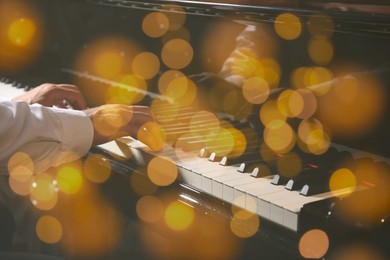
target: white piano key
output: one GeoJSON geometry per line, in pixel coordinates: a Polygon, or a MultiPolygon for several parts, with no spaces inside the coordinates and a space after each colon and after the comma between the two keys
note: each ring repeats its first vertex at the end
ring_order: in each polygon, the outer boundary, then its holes
{"type": "Polygon", "coordinates": [[[223,199],[231,203],[233,203],[234,199],[234,187],[236,187],[240,185],[247,184],[255,181],[255,179],[250,177],[249,175],[241,175],[242,177],[238,179],[235,179],[223,182],[223,199]]]}
{"type": "Polygon", "coordinates": [[[17,88],[11,84],[0,82],[0,95],[5,97],[12,98],[20,95],[24,93],[26,91],[22,88],[17,88]]]}

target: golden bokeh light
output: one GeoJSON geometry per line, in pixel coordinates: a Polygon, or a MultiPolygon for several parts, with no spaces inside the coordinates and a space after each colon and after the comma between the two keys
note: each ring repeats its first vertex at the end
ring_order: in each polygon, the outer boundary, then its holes
{"type": "Polygon", "coordinates": [[[106,36],[92,41],[85,44],[78,54],[75,60],[74,70],[87,73],[89,75],[85,77],[75,77],[75,83],[81,90],[86,100],[88,100],[90,104],[97,105],[105,104],[108,98],[107,93],[112,84],[108,84],[98,80],[115,81],[120,80],[121,76],[131,74],[132,62],[135,56],[140,52],[141,48],[135,43],[126,38],[115,36],[106,36]],[[97,80],[92,85],[91,82],[90,76],[96,77],[97,80]]]}
{"type": "Polygon", "coordinates": [[[233,217],[230,222],[230,227],[232,232],[237,236],[241,238],[248,238],[256,234],[260,227],[260,220],[258,216],[257,215],[245,210],[238,210],[234,213],[233,217]]]}
{"type": "Polygon", "coordinates": [[[128,106],[121,105],[115,104],[110,105],[106,105],[104,110],[97,110],[92,119],[93,124],[96,131],[101,135],[107,137],[112,137],[119,136],[121,132],[121,128],[129,122],[132,118],[132,107],[128,106]]]}
{"type": "Polygon", "coordinates": [[[281,70],[280,65],[275,59],[269,58],[263,58],[258,60],[256,68],[254,72],[254,76],[263,78],[268,84],[270,89],[274,89],[278,87],[280,79],[281,74],[281,70]]]}
{"type": "Polygon", "coordinates": [[[318,103],[317,116],[322,123],[328,126],[331,131],[333,136],[336,136],[349,139],[356,138],[365,134],[376,124],[383,114],[385,101],[383,91],[383,86],[374,78],[362,75],[361,77],[347,76],[336,79],[327,94],[318,98],[318,103]]]}
{"type": "Polygon", "coordinates": [[[164,214],[164,219],[167,226],[171,229],[175,231],[181,231],[185,230],[191,226],[191,225],[194,221],[195,217],[195,213],[193,208],[183,203],[178,201],[173,201],[175,202],[170,203],[167,207],[164,214]]]}
{"type": "Polygon", "coordinates": [[[78,192],[81,188],[83,183],[83,179],[80,172],[77,168],[70,166],[65,165],[59,169],[56,177],[57,183],[58,186],[61,191],[68,194],[74,194],[78,192]]]}
{"type": "Polygon", "coordinates": [[[229,130],[229,128],[222,128],[217,132],[211,132],[206,136],[206,147],[207,147],[215,151],[220,156],[224,156],[232,152],[235,146],[235,138],[232,131],[229,130]]]}
{"type": "Polygon", "coordinates": [[[35,175],[31,186],[30,195],[30,199],[33,205],[39,209],[44,210],[50,210],[56,205],[58,198],[56,182],[52,176],[48,174],[44,173],[39,174],[35,175]]]}
{"type": "Polygon", "coordinates": [[[385,253],[377,248],[378,247],[373,246],[368,243],[354,242],[356,243],[347,244],[344,246],[339,248],[333,252],[332,253],[330,259],[333,260],[384,260],[388,259],[388,255],[385,255],[385,253]]]}
{"type": "Polygon", "coordinates": [[[293,152],[289,153],[279,157],[277,163],[277,165],[278,173],[282,176],[290,178],[295,176],[297,175],[301,172],[302,168],[302,160],[299,155],[293,152]]]}
{"type": "Polygon", "coordinates": [[[323,257],[327,252],[329,248],[329,240],[328,236],[323,230],[317,229],[313,229],[308,231],[303,234],[299,241],[299,251],[302,257],[310,259],[319,259],[323,257]]]}
{"type": "Polygon", "coordinates": [[[180,77],[178,78],[172,79],[168,85],[166,95],[167,96],[171,98],[178,104],[182,106],[186,106],[191,104],[196,99],[197,95],[197,88],[194,82],[188,78],[186,77],[180,77]]]}
{"type": "Polygon", "coordinates": [[[161,200],[158,198],[154,196],[145,196],[141,198],[137,201],[136,207],[136,211],[139,218],[143,221],[149,223],[154,223],[158,221],[164,217],[164,206],[161,200]]]}
{"type": "Polygon", "coordinates": [[[158,87],[159,91],[162,95],[166,95],[168,87],[172,80],[186,76],[180,71],[176,70],[167,70],[169,71],[165,71],[159,78],[158,83],[158,87]]]}
{"type": "Polygon", "coordinates": [[[8,161],[7,167],[9,172],[11,176],[17,180],[23,180],[30,177],[34,171],[34,164],[30,156],[26,153],[21,152],[17,152],[12,155],[8,161]],[[21,167],[25,168],[26,172],[20,172],[22,171],[15,169],[18,168],[21,167]]]}
{"type": "Polygon", "coordinates": [[[267,99],[270,91],[268,83],[262,78],[258,77],[253,77],[248,79],[247,79],[244,83],[242,87],[243,94],[246,100],[251,103],[254,104],[260,104],[264,103],[267,99]]]}
{"type": "Polygon", "coordinates": [[[279,111],[277,101],[273,100],[269,100],[262,105],[260,109],[259,116],[262,123],[266,126],[272,122],[272,121],[277,120],[285,121],[287,116],[279,111]]]}
{"type": "Polygon", "coordinates": [[[147,169],[147,174],[149,178],[155,185],[162,186],[167,186],[171,184],[175,181],[178,176],[178,169],[176,164],[170,159],[166,157],[162,157],[158,156],[152,159],[148,164],[147,169]]]}
{"type": "Polygon", "coordinates": [[[295,15],[290,13],[284,13],[277,16],[274,22],[274,27],[277,34],[282,38],[286,40],[293,40],[297,38],[301,35],[302,27],[302,25],[299,18],[295,15]]]}
{"type": "Polygon", "coordinates": [[[115,77],[115,76],[120,74],[123,68],[124,64],[122,58],[123,60],[123,58],[120,52],[113,50],[106,50],[108,51],[103,51],[99,53],[98,54],[95,58],[94,63],[94,71],[96,71],[96,74],[104,78],[108,78],[109,79],[115,77]]]}
{"type": "Polygon", "coordinates": [[[156,151],[154,152],[160,151],[163,149],[164,145],[165,135],[161,128],[159,124],[153,121],[150,121],[140,126],[139,130],[137,132],[137,139],[139,140],[148,146],[151,151],[156,151]]]}
{"type": "Polygon", "coordinates": [[[12,22],[8,29],[8,37],[11,43],[17,46],[26,46],[30,44],[34,37],[37,29],[36,26],[35,22],[30,19],[26,18],[21,18],[12,22]]]}
{"type": "Polygon", "coordinates": [[[214,133],[219,131],[221,126],[220,127],[220,122],[217,116],[213,113],[206,111],[199,111],[191,117],[191,119],[189,123],[189,129],[192,134],[196,135],[205,136],[209,134],[210,133],[214,133]]]}
{"type": "Polygon", "coordinates": [[[285,90],[278,96],[277,101],[277,106],[279,111],[283,114],[288,117],[295,117],[303,111],[304,103],[302,96],[297,91],[288,89],[289,90],[285,90]]]}
{"type": "Polygon", "coordinates": [[[63,232],[61,224],[57,218],[47,215],[46,215],[39,218],[36,224],[36,229],[35,227],[36,233],[37,235],[40,240],[48,244],[53,244],[58,242],[61,240],[63,232]]]}
{"type": "Polygon", "coordinates": [[[122,104],[128,105],[137,103],[141,101],[145,97],[146,93],[148,87],[146,81],[141,76],[133,74],[127,74],[119,77],[117,83],[113,85],[108,88],[107,97],[107,103],[122,104]]]}
{"type": "Polygon", "coordinates": [[[83,173],[86,178],[91,181],[95,183],[102,183],[106,181],[111,175],[111,165],[109,161],[104,157],[106,156],[96,153],[90,155],[85,159],[83,167],[83,173]]]}
{"type": "Polygon", "coordinates": [[[344,168],[340,168],[333,173],[329,181],[329,188],[332,193],[337,197],[346,197],[350,195],[355,190],[356,186],[356,178],[354,174],[350,169],[344,168]],[[347,192],[337,192],[340,190],[344,190],[347,192]]]}
{"type": "Polygon", "coordinates": [[[45,29],[40,14],[33,4],[27,1],[18,1],[1,1],[0,6],[0,23],[2,26],[2,30],[0,33],[0,44],[1,48],[0,59],[0,69],[7,71],[19,71],[31,65],[37,58],[41,54],[45,29]]]}
{"type": "Polygon", "coordinates": [[[308,51],[311,58],[316,64],[321,65],[326,65],[330,63],[333,57],[334,52],[332,42],[326,38],[322,37],[315,37],[309,41],[308,51]]]}
{"type": "Polygon", "coordinates": [[[325,153],[329,149],[331,141],[331,137],[325,130],[322,124],[319,120],[314,118],[309,118],[311,119],[306,119],[301,121],[298,128],[298,134],[299,138],[305,146],[305,150],[317,155],[325,153]]]}
{"type": "Polygon", "coordinates": [[[186,20],[186,13],[182,7],[178,5],[172,4],[168,4],[166,5],[162,5],[161,11],[165,14],[169,21],[169,30],[172,31],[180,29],[184,24],[186,20]]]}
{"type": "Polygon", "coordinates": [[[267,124],[263,134],[264,140],[268,147],[270,147],[273,151],[284,154],[290,151],[294,147],[296,139],[295,133],[289,124],[282,120],[274,120],[267,124]]]}
{"type": "Polygon", "coordinates": [[[158,57],[154,54],[150,52],[142,52],[135,56],[135,57],[132,64],[132,69],[135,74],[145,79],[150,79],[154,77],[158,72],[160,68],[160,62],[158,57]]]}
{"type": "Polygon", "coordinates": [[[151,110],[154,116],[157,121],[158,122],[163,124],[170,123],[174,122],[176,120],[180,113],[180,106],[177,104],[172,104],[168,102],[165,100],[158,99],[154,99],[150,105],[151,110]]]}
{"type": "MultiPolygon", "coordinates": [[[[20,195],[24,196],[29,195],[32,185],[33,180],[33,176],[31,176],[27,179],[23,180],[13,178],[12,175],[11,175],[8,180],[9,185],[13,192],[19,195],[20,195]]],[[[24,171],[27,169],[22,167],[20,168],[18,167],[14,169],[18,171],[20,171],[18,170],[24,171]]],[[[22,176],[26,176],[25,172],[20,175],[22,176]]]]}
{"type": "Polygon", "coordinates": [[[162,60],[166,66],[172,69],[182,69],[188,66],[191,62],[193,58],[193,49],[191,45],[186,41],[182,39],[173,39],[164,44],[161,52],[161,56],[162,60]]]}
{"type": "Polygon", "coordinates": [[[144,18],[142,22],[142,28],[144,33],[150,37],[155,38],[163,36],[169,29],[170,25],[170,22],[168,18],[164,13],[160,12],[152,12],[147,14],[144,18]]]}
{"type": "Polygon", "coordinates": [[[312,117],[315,113],[317,109],[317,104],[318,102],[316,98],[312,92],[308,90],[303,89],[299,89],[296,93],[300,93],[298,94],[302,97],[304,105],[302,110],[301,112],[297,114],[297,117],[301,119],[306,119],[312,117]]]}

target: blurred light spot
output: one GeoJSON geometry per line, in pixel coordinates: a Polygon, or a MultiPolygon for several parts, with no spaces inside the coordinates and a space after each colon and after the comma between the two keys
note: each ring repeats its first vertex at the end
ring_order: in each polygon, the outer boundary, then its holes
{"type": "Polygon", "coordinates": [[[102,183],[104,182],[110,177],[111,173],[111,165],[109,161],[103,155],[96,153],[94,153],[87,157],[85,161],[84,162],[83,169],[83,173],[86,178],[91,181],[95,183],[102,183]]]}
{"type": "Polygon", "coordinates": [[[255,76],[263,78],[268,84],[271,89],[275,89],[278,85],[280,80],[281,70],[279,63],[274,59],[268,58],[262,58],[264,59],[260,59],[257,63],[257,66],[254,73],[255,76]]]}
{"type": "Polygon", "coordinates": [[[166,66],[172,69],[182,69],[188,66],[191,62],[193,58],[193,49],[191,45],[186,41],[181,39],[174,39],[169,41],[162,47],[161,57],[163,61],[166,66]]]}
{"type": "Polygon", "coordinates": [[[254,104],[260,104],[264,103],[267,99],[269,94],[269,86],[267,82],[263,79],[259,77],[254,77],[247,79],[244,83],[242,87],[243,94],[246,100],[251,103],[254,104]]]}
{"type": "Polygon", "coordinates": [[[311,58],[316,64],[321,65],[325,65],[330,63],[333,57],[333,46],[331,42],[326,38],[320,37],[315,37],[309,41],[308,51],[311,58]]]}
{"type": "Polygon", "coordinates": [[[162,150],[164,145],[164,141],[165,137],[163,132],[161,128],[156,122],[152,121],[150,121],[140,126],[140,127],[137,133],[137,139],[139,140],[148,146],[150,150],[157,152],[162,150]]]}
{"type": "Polygon", "coordinates": [[[259,114],[261,122],[265,125],[265,126],[269,124],[273,121],[276,120],[285,121],[287,116],[279,111],[277,101],[273,100],[269,100],[261,106],[259,114]]]}
{"type": "Polygon", "coordinates": [[[332,86],[334,81],[333,80],[334,76],[332,72],[328,69],[323,67],[313,67],[315,68],[310,68],[306,70],[303,76],[304,86],[305,87],[309,90],[313,92],[316,96],[322,96],[328,93],[328,92],[332,86]]]}
{"type": "Polygon", "coordinates": [[[147,170],[147,174],[150,180],[155,184],[159,186],[167,186],[173,183],[176,179],[178,175],[178,169],[175,163],[168,158],[157,156],[159,157],[155,157],[148,163],[147,170]]]}
{"type": "Polygon", "coordinates": [[[48,244],[53,244],[59,242],[62,237],[62,226],[60,222],[56,218],[51,216],[46,215],[39,218],[36,224],[36,233],[40,240],[48,244]]]}
{"type": "Polygon", "coordinates": [[[319,36],[330,37],[333,35],[334,31],[334,23],[333,19],[329,16],[325,14],[316,14],[310,16],[307,24],[308,28],[308,31],[314,36],[319,36]]]}
{"type": "Polygon", "coordinates": [[[341,168],[341,169],[336,170],[332,175],[329,181],[329,186],[330,190],[335,196],[340,197],[346,197],[348,196],[355,190],[356,186],[356,179],[354,173],[349,169],[345,168],[341,168]],[[339,193],[338,190],[346,190],[346,192],[339,193]]]}
{"type": "Polygon", "coordinates": [[[260,226],[260,221],[258,216],[257,215],[245,210],[239,210],[234,213],[233,217],[230,222],[230,227],[232,232],[237,236],[241,238],[247,238],[252,236],[256,234],[260,226]]]}
{"type": "Polygon", "coordinates": [[[284,154],[288,152],[292,149],[295,144],[296,137],[294,132],[290,125],[284,121],[280,120],[274,120],[267,124],[263,134],[265,142],[273,151],[284,154]]]}
{"type": "Polygon", "coordinates": [[[169,4],[167,5],[162,5],[161,12],[164,12],[169,21],[169,30],[176,30],[182,27],[184,24],[186,20],[186,13],[183,9],[183,8],[178,5],[173,4],[169,4]]]}
{"type": "Polygon", "coordinates": [[[189,206],[178,201],[176,201],[169,204],[165,211],[164,217],[166,225],[170,228],[175,231],[182,231],[190,227],[194,220],[195,215],[194,210],[193,208],[189,206]]]}
{"type": "MultiPolygon", "coordinates": [[[[207,71],[217,73],[221,72],[221,76],[226,79],[232,76],[241,76],[245,75],[252,76],[250,73],[246,74],[247,69],[250,67],[252,72],[256,65],[256,55],[248,56],[252,54],[245,53],[248,49],[241,48],[237,43],[238,38],[245,28],[242,24],[241,24],[226,20],[220,20],[208,25],[203,35],[200,50],[199,57],[206,72],[207,71]]],[[[261,40],[259,45],[257,39],[253,46],[260,46],[261,40]]],[[[254,40],[252,36],[250,40],[254,40]]],[[[264,53],[270,53],[265,51],[264,53]]]]}
{"type": "Polygon", "coordinates": [[[276,17],[275,21],[274,22],[274,27],[277,34],[282,38],[286,40],[293,40],[299,37],[301,33],[302,27],[301,23],[299,19],[296,15],[289,13],[283,13],[276,17]]]}
{"type": "Polygon", "coordinates": [[[158,87],[159,91],[162,95],[166,95],[167,93],[168,87],[172,80],[186,76],[180,71],[176,70],[168,70],[161,75],[158,81],[158,87]]]}
{"type": "Polygon", "coordinates": [[[7,165],[9,174],[14,180],[23,182],[31,178],[33,174],[34,168],[34,164],[30,156],[26,153],[20,152],[15,152],[10,158],[7,165]]]}
{"type": "Polygon", "coordinates": [[[132,108],[129,106],[125,106],[114,104],[110,105],[106,105],[105,109],[97,110],[93,117],[92,121],[95,129],[100,135],[107,137],[113,137],[119,135],[121,128],[131,120],[132,116],[132,108]]]}
{"type": "Polygon", "coordinates": [[[126,74],[118,78],[118,84],[113,85],[108,88],[107,99],[107,103],[122,104],[128,105],[137,103],[141,101],[145,97],[147,90],[147,84],[145,80],[141,76],[133,74],[126,74]]]}
{"type": "Polygon", "coordinates": [[[155,38],[163,36],[168,30],[170,25],[169,19],[168,18],[164,13],[158,12],[151,12],[145,16],[142,22],[142,28],[144,33],[150,37],[155,38]]]}
{"type": "MultiPolygon", "coordinates": [[[[10,176],[8,180],[9,185],[13,192],[19,195],[20,195],[24,196],[29,195],[32,185],[33,180],[33,176],[31,176],[27,179],[23,180],[18,179],[18,180],[10,176]]],[[[29,171],[29,170],[23,167],[16,167],[15,170],[18,171],[29,171]]],[[[26,176],[28,175],[24,173],[21,175],[26,176]]],[[[19,174],[20,173],[16,174],[19,175],[19,174]]]]}
{"type": "Polygon", "coordinates": [[[156,118],[157,122],[162,123],[162,124],[172,122],[176,120],[180,112],[180,108],[178,104],[171,104],[163,100],[158,99],[154,99],[150,105],[150,107],[155,118],[156,118]]]}
{"type": "Polygon", "coordinates": [[[120,74],[121,70],[122,70],[123,64],[122,58],[120,53],[116,51],[110,50],[106,50],[108,51],[103,51],[96,56],[94,64],[95,70],[97,74],[98,75],[104,78],[112,78],[120,74]]]}
{"type": "Polygon", "coordinates": [[[369,75],[362,75],[357,77],[351,76],[347,76],[336,79],[331,88],[326,95],[319,97],[317,116],[323,124],[328,126],[334,136],[350,139],[364,135],[376,125],[383,115],[385,102],[384,97],[383,87],[376,79],[369,75]]]}
{"type": "Polygon", "coordinates": [[[299,174],[302,169],[302,159],[295,153],[291,152],[280,157],[279,158],[277,162],[277,166],[278,172],[281,176],[288,177],[293,177],[299,174]]]}
{"type": "Polygon", "coordinates": [[[166,95],[171,98],[178,104],[182,106],[190,105],[195,99],[197,94],[197,88],[194,82],[186,77],[180,77],[174,79],[170,82],[168,86],[166,95]]]}
{"type": "MultiPolygon", "coordinates": [[[[302,119],[306,119],[313,116],[315,113],[317,109],[317,100],[316,98],[311,91],[303,89],[300,89],[296,91],[296,95],[293,95],[292,98],[291,102],[294,103],[294,98],[299,94],[300,96],[303,100],[303,107],[300,113],[297,114],[297,117],[302,119]]],[[[298,109],[294,109],[292,110],[296,110],[298,109]]]]}
{"type": "Polygon", "coordinates": [[[40,209],[45,210],[49,210],[53,208],[56,204],[58,199],[58,195],[56,191],[56,186],[53,177],[45,173],[41,173],[34,176],[34,180],[33,180],[30,192],[30,199],[34,206],[40,209]]]}
{"type": "Polygon", "coordinates": [[[311,119],[306,119],[301,121],[298,128],[298,135],[301,141],[304,143],[307,150],[314,154],[322,154],[327,151],[330,145],[331,138],[324,130],[323,126],[319,120],[314,118],[309,118],[311,119]]]}
{"type": "Polygon", "coordinates": [[[278,96],[277,103],[278,108],[280,112],[288,117],[295,117],[303,111],[304,104],[303,97],[297,91],[293,90],[285,90],[278,96]]]}
{"type": "Polygon", "coordinates": [[[160,62],[157,56],[154,54],[150,52],[143,52],[139,54],[134,58],[132,65],[133,72],[137,75],[138,75],[145,79],[150,79],[154,77],[158,72],[160,67],[160,62]]]}
{"type": "Polygon", "coordinates": [[[212,132],[216,132],[220,130],[220,124],[219,120],[216,115],[210,112],[206,111],[200,111],[196,113],[196,114],[192,116],[190,121],[189,124],[189,129],[192,134],[207,136],[206,135],[212,132]]]}
{"type": "Polygon", "coordinates": [[[153,196],[145,196],[141,198],[137,201],[136,207],[136,211],[139,218],[143,221],[149,223],[154,223],[158,221],[163,217],[164,213],[164,206],[163,204],[157,197],[153,196]]]}
{"type": "Polygon", "coordinates": [[[232,132],[227,129],[223,128],[222,128],[217,132],[210,132],[206,137],[206,146],[215,151],[218,155],[223,156],[227,155],[228,154],[233,151],[235,143],[234,137],[232,132]]]}
{"type": "Polygon", "coordinates": [[[59,169],[57,175],[56,179],[57,179],[59,189],[63,192],[69,194],[74,194],[78,192],[81,188],[83,181],[81,174],[79,170],[73,167],[69,166],[64,166],[59,169]]]}
{"type": "Polygon", "coordinates": [[[304,233],[300,239],[299,244],[299,251],[301,255],[305,258],[314,259],[319,259],[323,257],[327,252],[329,248],[329,239],[326,233],[323,231],[319,229],[313,229],[304,233]]]}
{"type": "Polygon", "coordinates": [[[275,152],[270,148],[267,146],[265,142],[261,144],[259,148],[259,152],[261,156],[261,158],[265,160],[266,162],[271,163],[276,163],[279,158],[275,152]]]}
{"type": "Polygon", "coordinates": [[[36,26],[35,22],[30,19],[26,18],[21,18],[12,22],[8,29],[8,37],[11,43],[17,46],[26,46],[30,44],[35,35],[37,29],[36,26]]]}

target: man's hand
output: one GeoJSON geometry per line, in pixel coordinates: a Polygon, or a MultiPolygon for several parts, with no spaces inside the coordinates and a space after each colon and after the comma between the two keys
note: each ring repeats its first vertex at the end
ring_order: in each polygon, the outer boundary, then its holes
{"type": "Polygon", "coordinates": [[[85,110],[84,111],[90,118],[94,127],[94,134],[93,145],[101,144],[123,136],[130,136],[139,140],[148,146],[152,151],[160,151],[163,147],[163,140],[160,129],[153,116],[149,107],[143,106],[133,106],[114,104],[105,105],[85,110]]]}
{"type": "Polygon", "coordinates": [[[81,110],[86,109],[87,107],[85,100],[77,87],[73,85],[67,84],[56,84],[46,83],[36,87],[29,91],[21,95],[14,98],[13,100],[19,101],[23,101],[29,104],[38,103],[42,105],[50,107],[55,106],[61,108],[68,108],[67,105],[74,109],[81,110]]]}

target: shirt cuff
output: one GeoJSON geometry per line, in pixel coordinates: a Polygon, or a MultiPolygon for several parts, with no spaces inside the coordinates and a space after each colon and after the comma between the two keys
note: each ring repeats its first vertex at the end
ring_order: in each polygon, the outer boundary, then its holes
{"type": "Polygon", "coordinates": [[[93,125],[90,119],[84,112],[76,110],[66,109],[59,109],[53,108],[51,109],[56,110],[56,114],[62,123],[63,129],[62,151],[71,151],[75,153],[81,157],[87,153],[90,149],[92,145],[94,134],[94,130],[93,125]]]}

